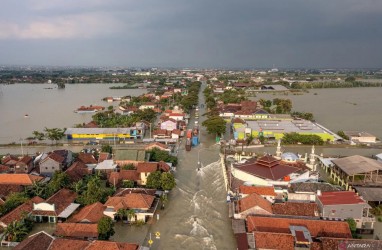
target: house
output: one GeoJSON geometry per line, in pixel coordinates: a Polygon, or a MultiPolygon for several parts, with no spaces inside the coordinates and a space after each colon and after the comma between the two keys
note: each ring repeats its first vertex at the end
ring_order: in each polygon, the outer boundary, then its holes
{"type": "Polygon", "coordinates": [[[66,237],[84,239],[88,240],[97,239],[99,234],[98,233],[97,224],[95,223],[91,224],[87,223],[59,223],[56,225],[56,229],[53,235],[60,237],[66,237]]]}
{"type": "Polygon", "coordinates": [[[22,219],[24,215],[28,215],[32,212],[33,208],[33,203],[39,203],[44,201],[45,200],[37,196],[20,205],[8,213],[4,215],[0,218],[0,226],[4,228],[14,221],[18,221],[22,219]]]}
{"type": "Polygon", "coordinates": [[[249,215],[251,214],[272,215],[272,205],[270,202],[259,195],[255,193],[253,193],[237,201],[235,208],[235,213],[234,218],[237,219],[244,219],[249,215]]]}
{"type": "Polygon", "coordinates": [[[73,182],[77,182],[83,179],[85,176],[90,174],[91,172],[91,168],[89,171],[89,168],[83,163],[79,161],[77,161],[73,163],[65,172],[68,176],[70,181],[73,182]]]}
{"type": "Polygon", "coordinates": [[[84,207],[77,213],[76,213],[70,217],[67,221],[67,222],[74,223],[98,223],[98,222],[104,215],[103,213],[106,208],[102,203],[98,202],[91,204],[84,207]]]}
{"type": "Polygon", "coordinates": [[[145,103],[139,106],[140,111],[141,110],[148,109],[153,109],[157,106],[156,105],[155,103],[145,103]]]}
{"type": "Polygon", "coordinates": [[[15,166],[19,160],[19,158],[15,156],[11,155],[6,155],[8,156],[3,157],[1,161],[2,164],[11,168],[12,169],[14,169],[15,166]]]}
{"type": "Polygon", "coordinates": [[[296,179],[307,176],[308,179],[309,175],[309,172],[307,168],[298,164],[294,165],[293,164],[289,165],[277,159],[270,155],[266,155],[259,158],[253,158],[249,159],[242,163],[233,164],[231,172],[234,177],[245,182],[247,182],[253,185],[265,186],[269,186],[277,184],[280,185],[286,185],[296,179]]]}
{"type": "Polygon", "coordinates": [[[321,214],[321,217],[328,219],[335,220],[340,219],[344,220],[352,217],[355,221],[358,229],[368,230],[368,232],[373,232],[374,225],[375,221],[375,217],[370,213],[371,206],[353,191],[336,191],[332,192],[323,192],[317,194],[317,202],[319,206],[321,214]]]}
{"type": "Polygon", "coordinates": [[[137,127],[117,128],[67,128],[64,134],[67,136],[67,140],[82,141],[90,141],[99,140],[112,141],[116,140],[121,141],[140,139],[144,134],[144,128],[136,126],[137,127]]]}
{"type": "Polygon", "coordinates": [[[66,167],[70,165],[72,163],[73,159],[73,155],[72,151],[68,150],[53,150],[52,152],[59,155],[64,158],[64,167],[66,167]]]}
{"type": "Polygon", "coordinates": [[[43,180],[44,178],[40,176],[31,175],[27,174],[0,174],[0,198],[2,198],[6,197],[12,192],[20,192],[24,190],[26,186],[32,186],[34,182],[38,182],[43,180]]]}
{"type": "Polygon", "coordinates": [[[100,163],[99,162],[95,168],[95,171],[98,171],[106,173],[110,173],[116,171],[117,167],[117,163],[116,165],[113,160],[105,160],[100,163]]]}
{"type": "Polygon", "coordinates": [[[255,193],[262,196],[264,198],[268,200],[269,202],[274,203],[275,199],[277,195],[276,194],[273,186],[248,186],[242,185],[240,186],[239,187],[239,192],[241,196],[243,198],[251,194],[255,193]]]}
{"type": "Polygon", "coordinates": [[[372,143],[376,143],[377,137],[369,133],[365,132],[353,131],[344,131],[344,133],[348,138],[349,136],[349,140],[355,143],[367,144],[372,143]]]}
{"type": "Polygon", "coordinates": [[[171,138],[174,139],[179,139],[181,135],[181,131],[182,130],[176,129],[172,131],[171,132],[171,138]]]}
{"type": "Polygon", "coordinates": [[[89,153],[82,153],[82,152],[78,154],[77,161],[81,162],[86,165],[89,169],[91,169],[95,168],[98,162],[95,158],[93,154],[89,153]]]}
{"type": "Polygon", "coordinates": [[[32,216],[36,222],[44,222],[55,223],[59,220],[65,220],[81,205],[74,202],[77,197],[76,193],[70,190],[66,189],[61,189],[50,197],[45,201],[40,202],[36,203],[33,203],[33,207],[32,216]]]}
{"type": "Polygon", "coordinates": [[[171,138],[171,132],[167,130],[163,129],[158,129],[153,131],[153,138],[156,139],[166,139],[171,138]]]}
{"type": "Polygon", "coordinates": [[[298,183],[290,183],[288,186],[286,197],[287,197],[288,201],[303,202],[316,202],[316,197],[317,193],[322,192],[339,191],[340,189],[328,183],[316,182],[300,182],[298,183]]]}
{"type": "Polygon", "coordinates": [[[246,222],[248,228],[248,232],[247,236],[248,240],[248,246],[258,249],[293,249],[297,248],[301,249],[313,249],[310,247],[322,237],[327,237],[347,239],[351,239],[352,236],[347,222],[332,221],[312,220],[307,219],[285,218],[268,217],[258,216],[248,216],[246,222]]]}
{"type": "Polygon", "coordinates": [[[11,168],[8,166],[0,164],[0,173],[3,174],[4,173],[8,173],[13,172],[11,168]]]}
{"type": "Polygon", "coordinates": [[[114,156],[113,158],[116,164],[120,166],[131,164],[137,165],[140,162],[144,162],[146,159],[146,153],[144,149],[135,149],[123,148],[119,148],[117,149],[113,149],[114,156]]]}
{"type": "Polygon", "coordinates": [[[104,161],[104,160],[108,160],[111,159],[111,154],[110,154],[106,152],[100,152],[98,158],[98,163],[100,163],[104,161]]]}
{"type": "Polygon", "coordinates": [[[140,180],[139,178],[138,183],[140,185],[146,185],[148,176],[155,171],[168,172],[170,171],[170,166],[166,163],[162,161],[160,162],[148,162],[138,163],[137,166],[137,172],[140,176],[140,180]]]}
{"type": "Polygon", "coordinates": [[[118,172],[114,172],[110,173],[110,175],[108,179],[109,184],[114,186],[116,187],[120,187],[123,183],[123,181],[132,181],[135,183],[141,182],[140,181],[140,173],[137,172],[137,170],[124,170],[122,169],[118,172]]]}
{"type": "Polygon", "coordinates": [[[24,156],[15,164],[14,169],[15,173],[30,173],[34,167],[33,163],[33,159],[31,157],[27,156],[24,156]]]}
{"type": "Polygon", "coordinates": [[[160,126],[161,130],[173,131],[173,130],[177,129],[177,120],[170,118],[165,119],[167,120],[162,121],[161,125],[160,126]]]}
{"type": "Polygon", "coordinates": [[[146,222],[148,219],[154,215],[156,208],[158,204],[158,200],[154,196],[146,194],[138,193],[129,193],[122,196],[115,196],[111,197],[106,201],[105,206],[107,207],[103,214],[110,217],[114,220],[116,214],[119,209],[131,209],[135,210],[135,217],[131,219],[134,221],[141,220],[146,222]]]}
{"type": "Polygon", "coordinates": [[[41,175],[48,176],[53,176],[54,173],[63,169],[65,165],[65,158],[62,156],[53,152],[51,152],[43,159],[39,162],[39,171],[41,175]]]}
{"type": "Polygon", "coordinates": [[[185,116],[185,114],[183,113],[171,113],[170,115],[169,113],[169,118],[178,121],[184,120],[185,116]]]}
{"type": "Polygon", "coordinates": [[[139,245],[134,243],[116,242],[110,241],[105,241],[95,240],[93,241],[68,238],[58,238],[54,237],[43,231],[33,234],[24,240],[13,249],[18,250],[60,250],[64,249],[77,250],[139,250],[139,245]]]}

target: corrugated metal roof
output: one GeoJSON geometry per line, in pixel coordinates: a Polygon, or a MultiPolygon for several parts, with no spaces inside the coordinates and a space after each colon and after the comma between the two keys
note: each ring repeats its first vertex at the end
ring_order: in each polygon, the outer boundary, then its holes
{"type": "Polygon", "coordinates": [[[65,132],[66,135],[71,134],[130,134],[131,130],[134,130],[138,128],[134,127],[130,127],[128,128],[67,128],[67,130],[65,132]]]}
{"type": "Polygon", "coordinates": [[[331,161],[335,164],[343,171],[350,176],[357,174],[375,171],[380,170],[382,170],[382,163],[372,159],[363,156],[357,155],[353,155],[355,156],[351,156],[338,159],[331,161]]]}

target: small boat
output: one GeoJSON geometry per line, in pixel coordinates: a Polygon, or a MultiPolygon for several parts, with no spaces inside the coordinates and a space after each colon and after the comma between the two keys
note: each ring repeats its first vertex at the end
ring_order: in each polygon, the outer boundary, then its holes
{"type": "Polygon", "coordinates": [[[25,119],[26,118],[30,116],[27,114],[24,115],[25,119]]]}

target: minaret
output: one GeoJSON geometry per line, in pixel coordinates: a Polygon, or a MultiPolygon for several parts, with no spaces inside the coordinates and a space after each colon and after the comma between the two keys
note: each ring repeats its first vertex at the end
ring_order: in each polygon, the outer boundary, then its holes
{"type": "Polygon", "coordinates": [[[279,158],[281,158],[281,153],[282,155],[281,148],[281,139],[279,139],[278,142],[276,153],[276,157],[279,158]]]}

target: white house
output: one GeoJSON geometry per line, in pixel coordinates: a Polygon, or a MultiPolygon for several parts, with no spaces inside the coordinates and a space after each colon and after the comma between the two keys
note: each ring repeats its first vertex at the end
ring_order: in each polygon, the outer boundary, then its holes
{"type": "Polygon", "coordinates": [[[161,123],[161,129],[163,130],[172,131],[176,129],[177,129],[177,121],[175,119],[169,118],[165,120],[161,123]]]}

